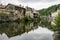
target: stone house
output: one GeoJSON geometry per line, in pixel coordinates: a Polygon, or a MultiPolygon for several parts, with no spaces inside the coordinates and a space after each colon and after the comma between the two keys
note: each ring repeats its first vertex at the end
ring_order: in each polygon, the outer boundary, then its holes
{"type": "Polygon", "coordinates": [[[0,21],[8,21],[8,15],[4,14],[0,14],[0,21]]]}
{"type": "MultiPolygon", "coordinates": [[[[1,16],[4,17],[4,20],[7,20],[5,19],[7,18],[9,21],[10,20],[23,19],[26,15],[29,19],[29,17],[32,18],[38,17],[38,14],[35,9],[28,7],[25,8],[20,5],[20,6],[12,4],[8,4],[7,6],[0,5],[0,12],[4,12],[2,13],[7,16],[8,16],[8,18],[7,17],[6,18],[5,17],[5,16],[1,16]]],[[[3,18],[2,19],[0,15],[0,19],[3,20],[3,18]]]]}
{"type": "Polygon", "coordinates": [[[0,4],[0,9],[5,9],[5,5],[0,4]]]}
{"type": "Polygon", "coordinates": [[[7,21],[11,20],[9,21],[13,20],[12,21],[18,18],[19,17],[17,17],[13,15],[15,13],[10,13],[15,11],[11,11],[11,12],[7,10],[0,10],[0,21],[7,21]]]}
{"type": "Polygon", "coordinates": [[[17,17],[21,19],[24,18],[25,14],[25,8],[23,8],[23,7],[11,4],[9,4],[5,7],[7,11],[8,10],[11,10],[15,11],[14,14],[19,16],[17,17]]]}
{"type": "Polygon", "coordinates": [[[18,18],[23,19],[25,15],[25,8],[23,8],[23,7],[11,4],[9,4],[6,6],[5,6],[1,4],[0,7],[0,13],[1,17],[0,15],[0,21],[3,20],[1,21],[6,21],[11,20],[12,21],[18,19],[18,18]],[[7,17],[8,17],[8,18],[7,19],[7,17]]]}
{"type": "Polygon", "coordinates": [[[33,8],[31,8],[27,6],[25,9],[26,9],[26,14],[24,15],[32,18],[33,18],[33,10],[34,12],[33,8]]]}
{"type": "Polygon", "coordinates": [[[34,18],[38,18],[39,16],[39,12],[36,10],[33,11],[33,16],[34,18]]]}

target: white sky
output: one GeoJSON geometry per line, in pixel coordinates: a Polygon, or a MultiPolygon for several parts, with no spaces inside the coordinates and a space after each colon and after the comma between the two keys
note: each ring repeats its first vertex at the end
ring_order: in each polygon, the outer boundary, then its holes
{"type": "Polygon", "coordinates": [[[53,5],[58,4],[60,4],[60,0],[0,0],[1,3],[6,4],[10,3],[18,5],[21,4],[25,6],[29,5],[27,6],[34,8],[38,10],[39,9],[46,8],[53,5]]]}

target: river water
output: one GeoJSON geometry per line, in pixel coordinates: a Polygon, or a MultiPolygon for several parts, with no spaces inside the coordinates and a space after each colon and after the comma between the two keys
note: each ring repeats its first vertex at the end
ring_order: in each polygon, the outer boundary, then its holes
{"type": "Polygon", "coordinates": [[[0,40],[53,40],[53,35],[55,33],[47,28],[39,26],[39,23],[35,22],[29,23],[17,23],[13,22],[11,23],[0,23],[0,40]]]}

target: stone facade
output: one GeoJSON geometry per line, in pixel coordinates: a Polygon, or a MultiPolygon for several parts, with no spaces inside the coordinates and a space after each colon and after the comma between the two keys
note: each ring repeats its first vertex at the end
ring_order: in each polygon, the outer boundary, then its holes
{"type": "Polygon", "coordinates": [[[8,4],[6,7],[7,10],[12,10],[16,12],[14,13],[18,13],[16,15],[20,16],[17,18],[21,18],[20,19],[24,17],[25,15],[25,8],[23,8],[23,7],[11,4],[8,4]]]}
{"type": "Polygon", "coordinates": [[[3,5],[0,5],[0,14],[2,15],[0,16],[0,22],[2,20],[2,21],[15,20],[19,18],[19,19],[23,19],[25,15],[25,8],[21,7],[21,6],[18,6],[13,4],[9,4],[8,5],[4,7],[4,9],[2,8],[3,7],[3,5]],[[8,16],[6,17],[6,16],[8,16]],[[9,19],[7,20],[7,19],[9,19]],[[8,17],[8,18],[7,18],[8,17]]]}
{"type": "Polygon", "coordinates": [[[29,17],[33,18],[33,12],[34,10],[32,8],[28,7],[24,8],[26,9],[26,14],[25,15],[29,17]]]}
{"type": "MultiPolygon", "coordinates": [[[[37,15],[38,13],[36,12],[36,10],[34,10],[33,8],[27,7],[25,8],[20,5],[20,6],[14,5],[14,4],[8,4],[7,6],[6,5],[4,9],[0,9],[0,12],[3,12],[3,14],[7,15],[9,20],[23,19],[26,15],[28,18],[35,18],[35,16],[37,17],[38,15],[37,15]],[[33,15],[36,14],[36,15],[33,15]],[[35,12],[36,12],[36,13],[35,12]]],[[[3,20],[0,15],[0,19],[3,20]]],[[[5,20],[5,16],[3,15],[4,18],[5,20]]]]}

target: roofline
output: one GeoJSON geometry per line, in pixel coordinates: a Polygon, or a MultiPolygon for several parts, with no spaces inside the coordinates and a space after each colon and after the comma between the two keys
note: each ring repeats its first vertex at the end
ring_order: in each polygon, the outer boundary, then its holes
{"type": "Polygon", "coordinates": [[[5,8],[9,5],[12,5],[18,7],[25,9],[26,8],[21,7],[17,5],[11,4],[7,4],[7,6],[5,6],[5,8]]]}

